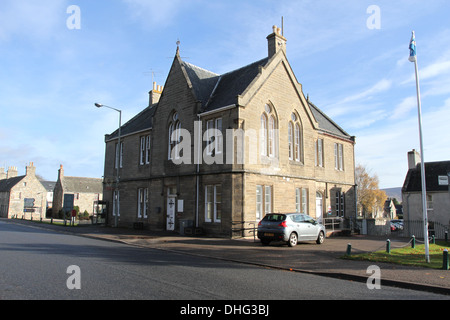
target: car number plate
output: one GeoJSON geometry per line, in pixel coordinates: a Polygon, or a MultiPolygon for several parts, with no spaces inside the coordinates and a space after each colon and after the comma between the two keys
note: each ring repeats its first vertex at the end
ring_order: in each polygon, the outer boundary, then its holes
{"type": "Polygon", "coordinates": [[[264,233],[265,236],[268,236],[273,237],[275,235],[272,233],[264,233]]]}

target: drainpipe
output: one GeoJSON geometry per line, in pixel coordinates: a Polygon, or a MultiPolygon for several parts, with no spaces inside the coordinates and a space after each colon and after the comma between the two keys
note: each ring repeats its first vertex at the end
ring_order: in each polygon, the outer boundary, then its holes
{"type": "Polygon", "coordinates": [[[198,127],[197,148],[197,159],[196,180],[196,208],[195,227],[198,228],[199,226],[199,170],[200,164],[201,150],[202,150],[201,146],[202,140],[201,138],[202,128],[200,115],[198,114],[198,127]]]}

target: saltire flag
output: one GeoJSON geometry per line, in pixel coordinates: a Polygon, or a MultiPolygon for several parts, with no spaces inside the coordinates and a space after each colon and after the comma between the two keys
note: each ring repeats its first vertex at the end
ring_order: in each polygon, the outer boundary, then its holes
{"type": "Polygon", "coordinates": [[[416,61],[416,47],[415,34],[413,30],[409,47],[410,51],[409,61],[414,62],[416,61]]]}

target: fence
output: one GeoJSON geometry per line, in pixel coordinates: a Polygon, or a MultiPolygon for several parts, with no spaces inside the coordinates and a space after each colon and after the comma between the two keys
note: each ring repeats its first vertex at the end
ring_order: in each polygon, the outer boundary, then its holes
{"type": "MultiPolygon", "coordinates": [[[[402,236],[408,237],[413,235],[417,238],[423,238],[423,233],[424,229],[422,220],[404,220],[404,229],[399,232],[399,235],[402,236]]],[[[429,221],[428,224],[428,232],[430,237],[434,235],[436,239],[445,239],[445,231],[449,231],[449,225],[445,225],[439,222],[429,221]]]]}

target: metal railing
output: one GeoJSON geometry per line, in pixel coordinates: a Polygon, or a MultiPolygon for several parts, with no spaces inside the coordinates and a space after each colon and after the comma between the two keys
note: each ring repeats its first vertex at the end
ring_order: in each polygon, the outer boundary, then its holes
{"type": "Polygon", "coordinates": [[[342,230],[343,228],[343,221],[344,221],[342,217],[326,217],[328,218],[323,218],[323,223],[327,231],[333,231],[342,230]]]}
{"type": "Polygon", "coordinates": [[[232,230],[231,228],[232,235],[236,235],[237,232],[241,237],[246,237],[246,233],[253,236],[254,241],[256,241],[257,233],[257,229],[258,221],[232,221],[232,230]]]}

